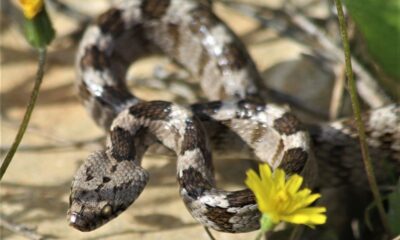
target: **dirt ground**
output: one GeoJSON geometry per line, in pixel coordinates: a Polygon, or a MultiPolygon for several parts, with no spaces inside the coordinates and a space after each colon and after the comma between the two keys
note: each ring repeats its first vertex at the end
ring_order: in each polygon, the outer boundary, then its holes
{"type": "MultiPolygon", "coordinates": [[[[1,209],[1,216],[13,222],[33,228],[40,234],[51,238],[68,239],[209,239],[202,227],[190,216],[178,194],[178,185],[175,178],[175,160],[164,157],[145,157],[143,166],[150,171],[150,182],[138,200],[126,211],[117,218],[99,229],[88,233],[82,233],[68,226],[66,219],[69,191],[72,178],[77,169],[90,152],[101,148],[105,134],[92,121],[78,100],[74,85],[75,75],[73,66],[76,49],[76,43],[69,38],[69,34],[77,29],[77,22],[52,10],[51,15],[57,31],[57,38],[50,47],[45,76],[40,95],[27,132],[18,151],[0,185],[1,209]]],[[[14,11],[7,8],[1,15],[1,154],[3,159],[7,148],[12,143],[30,94],[36,70],[36,55],[26,43],[16,22],[12,17],[14,11]]],[[[313,67],[308,61],[301,61],[301,54],[307,52],[307,48],[289,39],[278,36],[274,31],[262,29],[255,21],[217,3],[215,8],[218,15],[223,19],[243,38],[259,68],[270,83],[277,86],[286,85],[284,80],[311,75],[323,82],[330,83],[331,75],[313,67]],[[275,83],[273,79],[284,79],[275,83]]],[[[240,160],[234,161],[223,160],[215,162],[218,182],[221,187],[232,189],[243,187],[245,170],[251,166],[249,161],[240,160]],[[227,171],[225,166],[231,166],[227,171]]],[[[173,96],[161,90],[140,87],[134,91],[138,96],[148,99],[159,99],[170,100],[173,96]]],[[[133,72],[136,77],[151,75],[156,59],[151,59],[135,65],[133,72]]],[[[105,1],[90,1],[94,7],[82,3],[82,9],[93,15],[108,7],[105,1]]],[[[256,233],[234,234],[220,233],[213,231],[217,239],[253,239],[256,233]]],[[[0,227],[0,239],[16,240],[24,238],[0,227]]],[[[294,92],[301,92],[298,86],[289,84],[294,92]]],[[[70,5],[78,6],[79,1],[69,0],[70,5]]],[[[303,95],[310,99],[313,95],[308,92],[303,95]]],[[[321,93],[329,97],[330,92],[321,93]]],[[[268,4],[278,4],[275,0],[268,4]]]]}

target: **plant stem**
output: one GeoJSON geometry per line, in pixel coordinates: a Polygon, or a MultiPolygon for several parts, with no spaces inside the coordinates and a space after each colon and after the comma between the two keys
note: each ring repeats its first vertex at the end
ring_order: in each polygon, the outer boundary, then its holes
{"type": "Polygon", "coordinates": [[[290,236],[289,240],[295,240],[299,239],[302,233],[304,228],[302,228],[304,227],[300,225],[296,225],[292,231],[290,236]]]}
{"type": "Polygon", "coordinates": [[[14,141],[3,162],[2,162],[0,170],[0,181],[5,173],[23,137],[29,122],[32,112],[33,111],[42,81],[44,73],[44,67],[46,60],[46,49],[41,47],[38,51],[39,56],[37,73],[36,75],[34,87],[30,97],[30,100],[27,107],[22,121],[14,141]]]}
{"type": "Polygon", "coordinates": [[[211,240],[216,240],[216,239],[212,234],[208,227],[203,226],[205,227],[204,228],[206,232],[210,239],[211,240]]]}
{"type": "Polygon", "coordinates": [[[381,220],[383,226],[386,232],[390,235],[390,229],[382,202],[380,192],[379,192],[373,168],[369,154],[368,147],[366,142],[365,129],[364,124],[361,118],[360,107],[353,75],[351,60],[350,50],[347,33],[347,29],[343,12],[341,0],[334,0],[338,14],[339,25],[341,34],[345,57],[345,61],[348,89],[350,95],[355,119],[358,131],[361,151],[365,169],[370,186],[371,191],[375,200],[381,220]]]}
{"type": "Polygon", "coordinates": [[[256,236],[255,240],[261,240],[262,237],[265,233],[265,231],[260,230],[256,236]]]}

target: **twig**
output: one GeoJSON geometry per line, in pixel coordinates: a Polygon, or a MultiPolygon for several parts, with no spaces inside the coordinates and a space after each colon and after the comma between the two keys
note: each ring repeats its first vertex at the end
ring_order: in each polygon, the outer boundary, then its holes
{"type": "Polygon", "coordinates": [[[40,240],[45,239],[45,237],[39,234],[32,229],[27,227],[28,226],[16,224],[11,222],[7,220],[2,216],[0,216],[0,226],[1,226],[15,233],[22,235],[27,238],[29,239],[36,240],[40,240]]]}
{"type": "Polygon", "coordinates": [[[204,228],[208,236],[211,240],[216,240],[216,239],[212,234],[209,229],[209,228],[204,226],[204,228]]]}
{"type": "Polygon", "coordinates": [[[335,67],[335,77],[336,75],[334,86],[332,91],[331,104],[330,102],[329,116],[330,120],[336,120],[339,114],[339,111],[342,101],[345,84],[344,70],[344,66],[340,65],[339,65],[335,67]]]}
{"type": "MultiPolygon", "coordinates": [[[[296,32],[294,33],[302,35],[295,37],[291,36],[294,40],[302,42],[307,42],[308,45],[313,45],[314,52],[316,48],[321,48],[315,52],[321,53],[326,52],[334,60],[343,64],[345,64],[345,59],[340,53],[343,51],[332,41],[313,23],[295,9],[288,6],[284,10],[274,9],[249,3],[244,4],[236,1],[226,0],[218,0],[220,1],[241,13],[247,16],[257,19],[262,25],[273,28],[283,35],[290,35],[287,26],[295,27],[296,32]],[[260,10],[274,16],[268,19],[260,14],[260,10]]],[[[385,105],[391,102],[390,98],[385,93],[376,82],[373,78],[362,66],[356,59],[352,58],[351,60],[354,66],[354,72],[358,75],[357,87],[361,97],[367,104],[373,108],[385,105]]]]}
{"type": "Polygon", "coordinates": [[[46,59],[46,49],[42,47],[39,51],[38,69],[33,90],[25,113],[19,129],[16,136],[14,141],[10,149],[1,165],[0,172],[0,181],[5,173],[18,147],[21,141],[29,122],[32,112],[33,111],[42,81],[44,73],[44,67],[46,59]]]}
{"type": "Polygon", "coordinates": [[[355,85],[352,68],[350,50],[347,33],[347,31],[342,5],[340,0],[335,0],[335,3],[338,15],[339,24],[343,45],[346,64],[346,73],[348,82],[348,88],[350,95],[355,118],[358,130],[361,150],[365,168],[370,186],[374,199],[376,203],[383,227],[389,236],[391,235],[389,224],[387,220],[384,208],[382,203],[382,199],[379,192],[373,168],[369,154],[368,146],[366,142],[365,129],[364,124],[361,117],[360,107],[355,85]]]}

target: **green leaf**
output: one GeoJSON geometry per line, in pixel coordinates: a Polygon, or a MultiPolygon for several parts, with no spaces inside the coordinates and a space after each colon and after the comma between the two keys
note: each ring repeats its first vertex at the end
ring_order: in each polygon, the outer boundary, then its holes
{"type": "Polygon", "coordinates": [[[400,178],[399,180],[395,190],[389,196],[389,207],[388,218],[391,229],[393,234],[398,235],[400,235],[400,220],[399,222],[400,216],[400,178]]]}
{"type": "Polygon", "coordinates": [[[399,80],[400,78],[400,0],[345,0],[345,4],[347,7],[358,28],[363,35],[366,41],[369,53],[387,74],[399,80]]]}

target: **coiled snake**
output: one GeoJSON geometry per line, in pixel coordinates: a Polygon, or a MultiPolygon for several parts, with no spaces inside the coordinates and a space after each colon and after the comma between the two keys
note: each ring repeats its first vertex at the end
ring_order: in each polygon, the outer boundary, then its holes
{"type": "MultiPolygon", "coordinates": [[[[177,177],[183,201],[194,218],[204,225],[220,231],[231,232],[247,232],[259,228],[259,216],[254,196],[248,189],[236,191],[225,191],[215,186],[211,153],[213,148],[213,154],[246,155],[267,163],[274,168],[279,167],[290,173],[301,173],[311,185],[314,181],[320,187],[350,184],[362,186],[366,183],[357,145],[355,127],[351,120],[344,120],[323,125],[303,126],[286,107],[263,103],[264,96],[260,89],[260,76],[252,60],[239,39],[211,10],[207,2],[184,0],[126,0],[103,14],[87,30],[80,44],[77,56],[78,86],[81,99],[97,124],[109,132],[106,149],[91,154],[77,172],[72,183],[68,219],[72,226],[82,231],[90,231],[111,220],[133,203],[143,190],[149,177],[147,172],[141,167],[141,160],[148,147],[154,143],[160,143],[175,152],[177,157],[177,177]],[[211,102],[194,104],[188,107],[165,101],[143,101],[130,93],[125,82],[125,75],[130,64],[144,55],[161,52],[190,72],[191,76],[199,81],[204,92],[211,102]],[[308,130],[311,134],[311,139],[314,146],[311,152],[308,130]],[[317,169],[323,173],[317,178],[317,169]]],[[[364,115],[373,156],[388,160],[400,173],[400,109],[398,105],[391,105],[364,115]]],[[[375,161],[378,179],[385,181],[385,172],[380,170],[383,161],[375,161]]]]}

